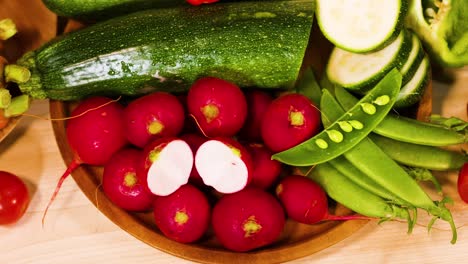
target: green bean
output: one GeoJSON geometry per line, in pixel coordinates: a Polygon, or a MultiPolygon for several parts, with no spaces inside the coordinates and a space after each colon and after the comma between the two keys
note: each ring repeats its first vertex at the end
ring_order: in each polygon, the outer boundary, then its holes
{"type": "Polygon", "coordinates": [[[369,136],[375,144],[381,148],[386,154],[399,163],[409,166],[423,168],[440,171],[453,170],[457,170],[461,168],[465,162],[468,162],[468,156],[461,153],[436,147],[421,145],[399,141],[372,133],[369,136]]]}
{"type": "MultiPolygon", "coordinates": [[[[352,164],[373,180],[388,189],[393,195],[397,196],[416,207],[424,209],[436,218],[440,218],[446,221],[451,225],[453,235],[451,243],[455,243],[457,236],[456,228],[451,214],[449,210],[445,208],[443,203],[436,203],[431,199],[411,176],[400,166],[367,137],[350,150],[344,153],[344,157],[352,164]]],[[[344,111],[342,107],[334,107],[337,105],[325,104],[320,106],[323,114],[329,117],[341,116],[344,111]]],[[[323,124],[326,128],[333,119],[323,124]]],[[[322,99],[327,95],[324,93],[322,99]]],[[[328,100],[334,100],[333,97],[328,100]]]]}
{"type": "Polygon", "coordinates": [[[383,186],[374,181],[361,171],[355,167],[348,161],[343,157],[341,156],[327,162],[347,178],[362,188],[374,194],[379,196],[388,201],[395,204],[402,205],[408,207],[413,207],[409,203],[394,195],[390,192],[383,186]]]}
{"type": "MultiPolygon", "coordinates": [[[[325,129],[313,137],[290,149],[275,154],[271,157],[286,164],[296,166],[308,166],[328,161],[342,154],[352,148],[368,135],[387,114],[391,109],[399,92],[399,88],[401,84],[401,74],[395,69],[389,73],[352,108],[342,115],[325,129]],[[381,106],[377,105],[375,114],[371,109],[369,112],[369,105],[377,98],[383,97],[388,97],[387,104],[381,106]],[[340,124],[347,121],[351,126],[359,124],[364,127],[357,127],[350,131],[342,130],[340,124]],[[363,104],[365,106],[363,111],[363,104]]],[[[331,96],[328,90],[323,90],[322,98],[327,95],[331,96]]],[[[325,116],[321,120],[325,119],[330,118],[325,116]]]]}
{"type": "Polygon", "coordinates": [[[389,219],[398,218],[411,220],[411,219],[407,209],[397,206],[386,201],[380,197],[358,186],[343,175],[331,165],[326,163],[316,165],[307,176],[319,184],[332,199],[359,214],[371,217],[375,217],[383,219],[389,219]]]}
{"type": "MultiPolygon", "coordinates": [[[[421,121],[414,119],[392,114],[387,115],[373,131],[374,133],[397,140],[410,143],[433,146],[448,146],[468,142],[468,136],[465,134],[450,128],[443,126],[421,121]]],[[[359,100],[343,88],[336,86],[335,89],[335,96],[342,107],[347,110],[353,107],[359,100]]]]}

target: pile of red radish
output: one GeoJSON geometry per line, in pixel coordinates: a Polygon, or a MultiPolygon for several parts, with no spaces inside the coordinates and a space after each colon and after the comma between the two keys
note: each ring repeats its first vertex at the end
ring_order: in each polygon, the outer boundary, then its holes
{"type": "Polygon", "coordinates": [[[219,241],[225,248],[235,251],[248,251],[274,243],[282,232],[287,217],[299,222],[311,224],[329,219],[326,193],[310,179],[293,175],[288,167],[270,158],[274,152],[285,150],[306,140],[320,131],[320,112],[308,98],[300,94],[288,93],[276,96],[263,90],[242,90],[234,84],[218,78],[204,77],[195,82],[186,94],[176,95],[164,92],[156,92],[133,100],[124,105],[117,101],[102,97],[93,97],[82,100],[72,113],[67,123],[67,136],[71,147],[75,153],[75,159],[61,181],[75,168],[81,164],[104,165],[102,188],[109,200],[122,209],[134,212],[153,212],[156,225],[165,236],[182,243],[191,243],[201,239],[211,227],[219,241]]]}

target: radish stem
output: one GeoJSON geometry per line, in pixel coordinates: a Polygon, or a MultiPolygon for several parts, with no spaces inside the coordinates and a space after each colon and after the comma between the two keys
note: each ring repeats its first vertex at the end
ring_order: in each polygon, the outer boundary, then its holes
{"type": "Polygon", "coordinates": [[[379,219],[375,217],[370,217],[357,214],[353,215],[350,215],[340,216],[328,214],[324,219],[324,220],[331,221],[338,221],[357,220],[366,220],[379,219]]]}

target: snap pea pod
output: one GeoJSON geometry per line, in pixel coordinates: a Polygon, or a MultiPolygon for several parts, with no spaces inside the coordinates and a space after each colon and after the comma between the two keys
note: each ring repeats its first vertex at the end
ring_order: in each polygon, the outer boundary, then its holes
{"type": "Polygon", "coordinates": [[[336,158],[327,162],[341,173],[341,174],[360,187],[372,193],[381,197],[392,204],[396,204],[411,208],[413,206],[407,202],[389,192],[385,187],[380,185],[354,166],[342,156],[336,158]]]}
{"type": "MultiPolygon", "coordinates": [[[[389,114],[377,126],[373,131],[374,133],[397,140],[411,143],[432,146],[448,146],[468,142],[468,136],[453,129],[447,128],[447,127],[406,117],[389,114]]],[[[346,110],[351,109],[359,100],[343,88],[336,85],[335,90],[335,96],[342,107],[346,110]]]]}
{"type": "MultiPolygon", "coordinates": [[[[387,189],[370,178],[365,174],[361,171],[352,165],[347,159],[342,156],[339,156],[327,162],[339,171],[345,176],[356,184],[365,189],[385,199],[393,202],[397,204],[412,207],[409,203],[394,195],[387,189]]],[[[327,108],[336,109],[342,108],[332,95],[328,91],[321,99],[321,104],[327,106],[327,108]]],[[[327,111],[327,113],[329,120],[334,120],[340,117],[340,111],[327,111]]],[[[322,118],[325,118],[325,112],[322,112],[322,118]]]]}
{"type": "MultiPolygon", "coordinates": [[[[390,72],[352,108],[345,113],[343,113],[339,118],[320,133],[296,146],[284,151],[274,154],[272,158],[286,164],[294,166],[308,166],[328,161],[342,154],[352,148],[368,135],[388,113],[391,109],[396,100],[401,84],[402,77],[398,70],[395,69],[390,72]]],[[[330,92],[324,89],[323,94],[330,92]]]]}
{"type": "MultiPolygon", "coordinates": [[[[434,219],[440,218],[446,221],[450,224],[452,231],[452,238],[451,242],[455,243],[457,239],[457,231],[450,211],[445,207],[443,202],[435,202],[431,199],[411,176],[397,163],[392,159],[367,137],[354,147],[344,153],[344,157],[353,165],[364,173],[374,181],[388,189],[394,195],[404,200],[415,207],[423,209],[435,217],[434,219]]],[[[341,107],[332,107],[328,104],[322,104],[321,109],[322,113],[330,118],[340,116],[346,111],[341,107]]],[[[328,93],[324,93],[321,98],[330,97],[328,100],[336,100],[328,93]]],[[[332,123],[334,119],[324,121],[325,128],[332,123]]]]}
{"type": "Polygon", "coordinates": [[[386,154],[399,163],[410,166],[440,171],[453,170],[457,170],[461,168],[465,162],[468,162],[468,156],[461,153],[437,147],[414,144],[400,141],[378,135],[372,132],[369,136],[375,144],[381,148],[386,154]]]}
{"type": "Polygon", "coordinates": [[[397,218],[408,219],[410,223],[411,219],[407,209],[397,206],[386,201],[380,197],[358,186],[341,174],[341,173],[328,163],[317,164],[307,176],[319,184],[332,199],[357,213],[367,216],[380,218],[385,220],[397,218]]]}

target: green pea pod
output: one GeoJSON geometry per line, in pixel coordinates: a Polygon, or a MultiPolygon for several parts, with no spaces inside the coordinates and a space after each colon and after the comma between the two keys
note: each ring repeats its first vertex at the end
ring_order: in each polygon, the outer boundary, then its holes
{"type": "MultiPolygon", "coordinates": [[[[397,140],[410,143],[431,146],[446,146],[464,143],[468,141],[467,130],[458,130],[457,127],[449,127],[437,124],[433,124],[428,122],[419,121],[415,119],[389,114],[374,128],[373,132],[380,135],[397,140]]],[[[343,88],[336,86],[335,89],[335,96],[341,106],[346,110],[351,109],[359,100],[343,88]]]]}
{"type": "Polygon", "coordinates": [[[329,161],[328,163],[350,180],[360,187],[374,194],[379,196],[393,204],[401,205],[407,207],[412,207],[412,205],[389,192],[385,187],[379,184],[370,178],[365,174],[352,165],[348,160],[341,156],[336,158],[329,161]]]}
{"type": "Polygon", "coordinates": [[[468,162],[468,156],[461,153],[441,148],[429,146],[420,145],[398,141],[372,133],[369,136],[375,144],[376,144],[388,155],[397,162],[405,165],[439,171],[456,170],[460,169],[464,163],[468,162]]]}
{"type": "Polygon", "coordinates": [[[360,187],[348,179],[332,166],[327,163],[323,163],[316,166],[308,176],[310,178],[319,184],[333,200],[362,215],[384,219],[391,219],[396,218],[407,219],[410,225],[412,221],[407,209],[389,203],[379,196],[372,193],[360,187]]]}
{"type": "MultiPolygon", "coordinates": [[[[383,119],[389,112],[396,100],[401,84],[402,76],[398,70],[393,69],[371,90],[353,107],[345,113],[341,115],[338,119],[321,132],[309,139],[296,146],[284,151],[274,154],[272,158],[286,164],[294,166],[309,166],[325,162],[334,158],[344,153],[352,148],[368,135],[383,119]],[[375,100],[382,101],[377,98],[386,98],[389,100],[382,100],[388,103],[381,105],[377,105],[373,103],[375,100]],[[343,131],[343,123],[351,125],[353,128],[350,132],[347,125],[343,131]],[[369,103],[376,108],[375,112],[369,110],[369,103]]],[[[322,116],[322,123],[329,123],[330,118],[326,116],[322,116]]],[[[323,90],[322,101],[324,96],[332,96],[328,90],[323,90]]]]}
{"type": "MultiPolygon", "coordinates": [[[[440,218],[446,221],[451,225],[453,238],[451,242],[455,243],[457,239],[457,231],[450,211],[445,207],[443,203],[433,201],[410,175],[397,163],[392,159],[370,139],[366,137],[343,155],[349,162],[378,184],[385,187],[391,193],[417,208],[424,209],[436,218],[440,218]]],[[[333,118],[340,116],[345,112],[343,108],[337,102],[333,104],[329,103],[321,105],[321,110],[324,115],[333,118]]],[[[336,100],[332,95],[328,96],[324,93],[322,100],[325,98],[330,101],[336,100]]],[[[333,122],[334,118],[328,121],[333,122]]]]}

